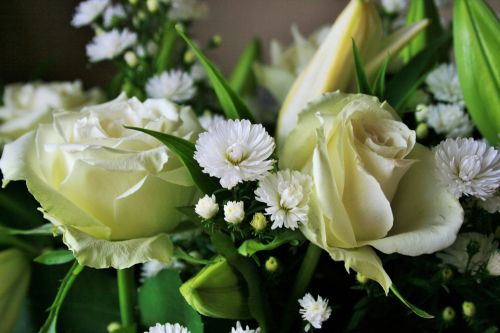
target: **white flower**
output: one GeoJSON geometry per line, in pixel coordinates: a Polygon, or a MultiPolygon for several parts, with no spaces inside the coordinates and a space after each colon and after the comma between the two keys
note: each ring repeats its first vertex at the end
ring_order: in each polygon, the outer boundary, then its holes
{"type": "Polygon", "coordinates": [[[105,27],[111,27],[113,23],[113,20],[125,18],[126,17],[126,13],[124,7],[120,4],[116,4],[114,5],[108,6],[104,12],[103,17],[103,22],[105,27]]]}
{"type": "Polygon", "coordinates": [[[91,23],[100,15],[109,3],[109,0],[86,0],[88,1],[81,2],[78,6],[72,20],[71,24],[75,27],[79,27],[87,25],[91,23]]]}
{"type": "Polygon", "coordinates": [[[491,254],[486,267],[489,274],[493,276],[500,276],[500,250],[497,249],[491,254]]]}
{"type": "Polygon", "coordinates": [[[435,130],[439,134],[443,134],[450,138],[467,137],[471,135],[474,127],[468,115],[460,105],[456,104],[438,104],[428,106],[427,111],[427,124],[435,130]]]}
{"type": "Polygon", "coordinates": [[[402,11],[406,6],[406,0],[381,0],[381,4],[384,9],[387,13],[397,13],[402,11]]]}
{"type": "Polygon", "coordinates": [[[196,151],[194,157],[203,169],[204,172],[214,177],[220,178],[220,183],[224,188],[231,189],[240,182],[258,180],[271,169],[274,161],[268,159],[274,150],[275,144],[273,139],[260,124],[254,125],[247,120],[228,120],[215,123],[208,131],[201,134],[196,143],[196,151]]]}
{"type": "Polygon", "coordinates": [[[260,332],[260,328],[254,329],[256,330],[250,329],[248,325],[244,328],[242,327],[240,322],[238,320],[236,323],[236,326],[232,328],[230,333],[258,333],[260,332]]]}
{"type": "Polygon", "coordinates": [[[474,232],[459,234],[454,244],[436,255],[445,264],[456,267],[460,273],[471,272],[471,274],[476,274],[488,261],[493,252],[497,249],[498,244],[494,239],[494,235],[492,234],[488,236],[474,232]],[[468,249],[475,248],[475,253],[469,258],[468,249]]]}
{"type": "Polygon", "coordinates": [[[328,300],[324,299],[319,295],[316,301],[310,293],[306,293],[304,297],[298,300],[301,307],[299,311],[302,316],[302,318],[308,322],[305,328],[306,333],[311,327],[311,326],[317,329],[321,328],[324,321],[328,320],[331,314],[331,309],[328,305],[328,300]]]}
{"type": "Polygon", "coordinates": [[[141,274],[141,281],[143,282],[147,279],[155,276],[163,270],[168,268],[180,271],[185,268],[185,264],[174,257],[170,262],[166,264],[161,262],[157,260],[148,261],[142,265],[141,274]]]}
{"type": "Polygon", "coordinates": [[[190,71],[190,75],[194,81],[198,82],[206,79],[207,76],[204,67],[198,62],[197,62],[191,66],[190,71]]]}
{"type": "Polygon", "coordinates": [[[137,40],[137,34],[126,29],[120,31],[114,28],[113,30],[96,35],[91,42],[86,48],[87,54],[91,62],[96,62],[108,59],[112,59],[119,55],[128,48],[134,45],[137,40]]]}
{"type": "Polygon", "coordinates": [[[479,206],[488,212],[492,214],[499,212],[500,212],[500,192],[497,192],[496,194],[490,197],[483,201],[484,200],[479,200],[479,206]]]}
{"type": "Polygon", "coordinates": [[[224,219],[229,223],[234,224],[238,224],[242,222],[243,221],[245,212],[244,211],[244,203],[241,201],[228,201],[224,206],[224,219]]]}
{"type": "Polygon", "coordinates": [[[463,97],[459,82],[455,64],[442,64],[434,70],[428,75],[426,79],[426,83],[430,91],[434,96],[437,100],[446,102],[455,103],[463,103],[463,97]]]}
{"type": "Polygon", "coordinates": [[[176,21],[190,20],[197,19],[204,17],[208,13],[208,8],[206,4],[197,0],[170,0],[171,7],[168,13],[169,19],[176,21]]]}
{"type": "Polygon", "coordinates": [[[150,327],[148,331],[143,333],[190,333],[190,331],[186,328],[178,324],[179,323],[173,324],[169,324],[169,323],[162,325],[158,323],[154,326],[150,327]]]}
{"type": "Polygon", "coordinates": [[[210,129],[214,124],[225,121],[225,119],[222,115],[218,114],[214,114],[208,110],[203,113],[203,115],[198,117],[198,119],[202,127],[206,130],[210,129]]]}
{"type": "Polygon", "coordinates": [[[194,82],[190,75],[180,70],[173,70],[156,75],[149,79],[146,85],[146,92],[149,97],[164,98],[177,102],[183,102],[192,98],[196,92],[196,87],[194,86],[194,82]]]}
{"type": "Polygon", "coordinates": [[[216,201],[216,199],[215,195],[210,196],[206,195],[200,199],[199,200],[195,207],[195,212],[200,216],[205,219],[209,219],[216,215],[219,210],[219,207],[216,201]]]}
{"type": "Polygon", "coordinates": [[[275,174],[270,174],[259,181],[259,185],[255,192],[257,200],[267,204],[266,215],[270,215],[270,218],[273,223],[271,228],[273,229],[285,227],[293,230],[297,228],[299,222],[303,223],[307,223],[308,205],[308,201],[312,186],[312,180],[310,176],[305,175],[298,171],[282,170],[275,174]]]}
{"type": "Polygon", "coordinates": [[[462,194],[475,196],[483,201],[494,194],[496,190],[500,185],[500,154],[495,148],[487,146],[484,142],[476,141],[472,139],[459,138],[457,139],[448,139],[440,143],[435,150],[435,156],[438,172],[440,179],[452,194],[453,193],[458,199],[462,194]]]}

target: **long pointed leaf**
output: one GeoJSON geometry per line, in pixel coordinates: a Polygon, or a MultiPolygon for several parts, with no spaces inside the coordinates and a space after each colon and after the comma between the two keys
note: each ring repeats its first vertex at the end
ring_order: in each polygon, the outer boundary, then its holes
{"type": "Polygon", "coordinates": [[[359,50],[354,39],[352,39],[352,44],[354,60],[356,73],[356,78],[358,93],[367,94],[371,94],[372,90],[367,78],[367,77],[361,57],[359,50]]]}
{"type": "Polygon", "coordinates": [[[253,39],[247,46],[241,55],[229,79],[229,85],[233,88],[235,92],[239,94],[243,93],[251,84],[254,79],[253,66],[260,56],[260,43],[258,39],[253,39]]]}
{"type": "Polygon", "coordinates": [[[376,78],[374,84],[373,82],[372,95],[377,96],[380,100],[384,99],[385,93],[385,87],[386,73],[389,62],[389,57],[387,57],[379,71],[376,78]]]}
{"type": "Polygon", "coordinates": [[[390,288],[390,289],[395,296],[415,314],[422,318],[429,319],[434,318],[434,316],[419,308],[408,301],[402,296],[396,288],[394,284],[392,284],[390,288]]]}
{"type": "Polygon", "coordinates": [[[160,73],[170,68],[171,64],[173,51],[178,37],[174,29],[174,24],[171,22],[167,22],[164,27],[163,31],[163,35],[161,40],[160,47],[158,54],[155,65],[156,65],[156,72],[160,73]]]}

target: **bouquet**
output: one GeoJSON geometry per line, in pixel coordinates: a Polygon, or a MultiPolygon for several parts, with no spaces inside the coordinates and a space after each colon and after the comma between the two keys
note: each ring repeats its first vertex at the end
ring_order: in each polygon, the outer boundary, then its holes
{"type": "Polygon", "coordinates": [[[454,0],[451,24],[445,22],[435,1],[351,0],[339,16],[307,38],[292,26],[294,42],[288,47],[275,40],[270,45],[271,62],[262,61],[258,39],[249,42],[229,77],[224,76],[208,56],[212,48],[225,47],[218,35],[202,46],[190,32],[193,22],[208,14],[207,4],[194,0],[88,0],[80,2],[70,23],[75,27],[89,26],[96,33],[85,49],[91,64],[105,60],[114,63],[115,75],[107,86],[85,90],[81,82],[30,82],[5,85],[0,109],[1,169],[4,187],[0,192],[0,332],[230,333],[351,332],[379,330],[421,332],[498,332],[500,253],[498,248],[500,200],[500,57],[500,22],[484,0],[454,0]]]}

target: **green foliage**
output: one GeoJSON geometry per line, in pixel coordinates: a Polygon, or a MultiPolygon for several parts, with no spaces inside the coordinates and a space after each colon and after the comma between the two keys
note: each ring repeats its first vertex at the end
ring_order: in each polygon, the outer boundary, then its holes
{"type": "Polygon", "coordinates": [[[367,94],[371,94],[372,90],[368,81],[367,77],[361,57],[359,50],[353,38],[352,40],[352,44],[354,60],[356,72],[356,78],[358,93],[367,94]]]}
{"type": "Polygon", "coordinates": [[[258,39],[253,39],[246,47],[239,59],[229,79],[229,84],[234,90],[238,94],[242,94],[250,85],[255,79],[253,72],[253,66],[256,61],[260,58],[260,43],[258,39]]]}
{"type": "Polygon", "coordinates": [[[157,56],[155,60],[156,62],[156,72],[159,73],[163,72],[169,69],[172,65],[172,61],[173,53],[176,43],[178,37],[174,29],[174,24],[171,22],[166,22],[163,29],[162,33],[162,37],[160,43],[160,48],[157,56]]]}
{"type": "Polygon", "coordinates": [[[299,231],[286,230],[286,231],[279,233],[273,238],[271,242],[264,243],[260,240],[256,239],[252,239],[246,240],[239,246],[238,251],[240,255],[247,256],[252,256],[256,253],[262,251],[269,251],[275,249],[284,244],[289,243],[293,245],[298,245],[299,241],[305,239],[299,231]]]}
{"type": "Polygon", "coordinates": [[[391,292],[405,305],[414,313],[420,317],[427,319],[430,319],[435,317],[429,314],[425,311],[419,308],[408,301],[401,295],[394,284],[392,284],[390,288],[391,292]]]}
{"type": "Polygon", "coordinates": [[[48,265],[55,265],[64,264],[74,260],[74,257],[72,252],[68,250],[54,250],[50,251],[47,251],[35,258],[34,261],[41,264],[48,265]]]}

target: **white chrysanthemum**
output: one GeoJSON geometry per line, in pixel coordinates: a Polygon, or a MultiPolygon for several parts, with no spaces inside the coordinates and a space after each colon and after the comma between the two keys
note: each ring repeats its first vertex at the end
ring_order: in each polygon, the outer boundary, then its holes
{"type": "Polygon", "coordinates": [[[91,23],[101,14],[109,3],[109,0],[86,0],[88,1],[81,2],[76,9],[75,15],[73,17],[71,24],[76,27],[79,27],[87,25],[91,23]]]}
{"type": "Polygon", "coordinates": [[[209,219],[216,215],[219,210],[219,207],[216,201],[216,199],[215,195],[210,196],[206,195],[204,197],[200,198],[198,202],[195,207],[195,212],[200,216],[205,219],[209,219]]]}
{"type": "Polygon", "coordinates": [[[260,333],[260,328],[258,328],[254,330],[249,328],[248,324],[244,329],[239,321],[237,321],[236,324],[236,326],[232,328],[230,333],[260,333]]]}
{"type": "Polygon", "coordinates": [[[479,200],[479,206],[488,212],[492,214],[500,212],[500,192],[497,192],[496,194],[490,197],[483,201],[484,200],[479,200]]]}
{"type": "Polygon", "coordinates": [[[487,146],[484,142],[476,141],[472,139],[459,138],[457,139],[448,139],[440,143],[435,150],[435,158],[440,179],[447,188],[458,198],[463,194],[474,196],[482,200],[484,200],[493,195],[500,185],[500,154],[495,148],[487,146]]]}
{"type": "Polygon", "coordinates": [[[454,64],[442,64],[434,70],[427,76],[426,81],[429,90],[434,96],[437,100],[446,102],[455,103],[463,103],[463,97],[458,78],[456,67],[454,64]]]}
{"type": "Polygon", "coordinates": [[[324,299],[319,295],[316,301],[310,293],[306,293],[304,297],[298,300],[301,307],[299,311],[303,319],[308,322],[305,328],[306,333],[311,327],[311,326],[317,329],[321,328],[324,321],[328,320],[331,314],[331,309],[328,305],[328,300],[324,299]]]}
{"type": "Polygon", "coordinates": [[[234,224],[238,224],[242,222],[244,218],[245,214],[244,209],[244,203],[241,201],[228,201],[224,206],[224,219],[229,223],[234,224]]]}
{"type": "Polygon", "coordinates": [[[303,223],[307,222],[308,206],[309,197],[312,187],[312,180],[310,176],[302,174],[298,171],[282,170],[275,174],[270,174],[259,181],[259,185],[255,192],[256,200],[266,203],[266,215],[270,215],[270,218],[273,223],[271,228],[273,229],[285,227],[293,230],[297,228],[299,222],[303,223]]]}
{"type": "Polygon", "coordinates": [[[427,124],[439,134],[444,134],[447,138],[467,137],[471,135],[474,127],[468,115],[460,105],[456,104],[439,104],[427,106],[427,124]]]}
{"type": "Polygon", "coordinates": [[[208,110],[203,113],[203,115],[198,117],[198,119],[202,127],[206,130],[210,129],[214,124],[227,120],[221,115],[219,114],[214,114],[208,110]]]}
{"type": "Polygon", "coordinates": [[[208,8],[206,4],[197,0],[170,0],[171,7],[168,13],[169,19],[176,21],[181,21],[198,19],[204,17],[208,13],[208,8]]]}
{"type": "Polygon", "coordinates": [[[121,19],[126,17],[126,13],[124,7],[120,4],[113,4],[115,5],[108,6],[104,12],[103,17],[103,22],[105,27],[111,27],[113,23],[113,21],[117,19],[121,19]]]}
{"type": "Polygon", "coordinates": [[[142,282],[149,278],[156,276],[160,272],[165,269],[171,268],[180,271],[186,267],[184,263],[174,258],[170,262],[166,264],[161,262],[157,260],[148,261],[142,265],[141,274],[141,280],[142,282]]]}
{"type": "Polygon", "coordinates": [[[274,139],[268,134],[262,125],[258,124],[254,125],[249,120],[228,120],[218,122],[208,129],[208,131],[200,135],[196,143],[196,150],[194,157],[203,169],[203,172],[220,179],[220,184],[225,188],[230,189],[244,181],[253,181],[259,179],[272,169],[274,161],[268,159],[271,155],[275,147],[274,139]]]}
{"type": "Polygon", "coordinates": [[[488,236],[474,232],[459,234],[454,244],[435,255],[445,264],[453,266],[461,273],[469,272],[473,274],[477,273],[480,269],[486,265],[492,253],[496,250],[498,245],[496,241],[494,241],[494,235],[492,234],[488,236]],[[468,248],[473,248],[477,250],[469,259],[468,248]]]}
{"type": "Polygon", "coordinates": [[[385,12],[390,13],[398,13],[402,11],[406,6],[407,1],[405,0],[381,0],[381,4],[385,11],[385,12]]]}
{"type": "Polygon", "coordinates": [[[497,249],[491,254],[486,267],[489,274],[493,276],[500,276],[500,250],[497,249]]]}
{"type": "Polygon", "coordinates": [[[108,59],[112,59],[119,55],[124,51],[135,44],[137,40],[137,34],[126,29],[120,31],[114,28],[113,30],[96,35],[91,42],[86,48],[87,54],[91,62],[96,62],[108,59]]]}
{"type": "Polygon", "coordinates": [[[169,324],[169,323],[162,325],[158,323],[154,326],[150,327],[148,331],[143,333],[190,333],[190,331],[186,328],[177,323],[175,324],[169,324]]]}
{"type": "Polygon", "coordinates": [[[149,97],[164,98],[176,102],[183,102],[192,98],[196,92],[196,87],[194,86],[194,82],[190,75],[180,70],[171,70],[154,76],[147,81],[146,88],[146,92],[149,97]]]}

